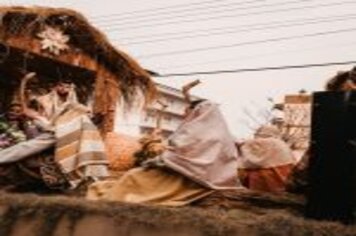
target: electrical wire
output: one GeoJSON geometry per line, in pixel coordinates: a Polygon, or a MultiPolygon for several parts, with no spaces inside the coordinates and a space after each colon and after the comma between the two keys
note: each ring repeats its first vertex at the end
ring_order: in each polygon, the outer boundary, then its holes
{"type": "Polygon", "coordinates": [[[128,30],[131,30],[141,28],[146,28],[151,27],[149,28],[160,26],[165,26],[175,24],[179,24],[197,22],[216,20],[219,20],[227,18],[231,18],[235,17],[235,18],[248,16],[253,15],[257,15],[273,13],[282,12],[288,12],[297,10],[314,9],[319,7],[325,7],[338,6],[346,4],[356,4],[356,2],[354,1],[345,1],[341,2],[322,4],[318,4],[307,6],[294,7],[288,8],[277,9],[262,11],[250,12],[242,14],[236,15],[236,13],[232,14],[223,15],[219,16],[203,17],[195,19],[183,19],[164,22],[160,22],[153,24],[146,24],[130,26],[119,28],[121,27],[115,28],[117,27],[111,28],[107,28],[106,31],[109,32],[128,30]]]}
{"type": "Polygon", "coordinates": [[[149,54],[145,55],[138,56],[138,58],[149,58],[167,56],[183,54],[199,52],[204,51],[215,50],[229,48],[251,45],[261,44],[273,42],[277,42],[297,39],[314,37],[344,33],[356,31],[356,28],[349,28],[345,29],[342,29],[330,31],[326,31],[314,33],[298,35],[273,38],[263,40],[249,41],[231,44],[221,45],[208,47],[204,47],[182,50],[168,51],[166,52],[149,54]]]}
{"type": "Polygon", "coordinates": [[[261,24],[255,28],[250,28],[253,26],[249,26],[243,29],[227,30],[215,33],[209,32],[209,31],[202,33],[190,35],[183,35],[172,37],[161,38],[157,39],[137,41],[130,41],[126,42],[121,40],[121,44],[130,46],[135,45],[139,45],[151,43],[155,43],[171,41],[185,39],[183,40],[202,37],[208,36],[210,37],[215,36],[219,36],[244,32],[245,33],[257,31],[264,31],[290,27],[304,26],[325,23],[337,22],[351,20],[356,20],[356,15],[351,15],[353,16],[349,18],[333,19],[335,18],[330,19],[315,21],[295,21],[291,24],[285,23],[289,21],[278,21],[283,24],[278,25],[274,25],[267,27],[271,24],[261,24]]]}
{"type": "Polygon", "coordinates": [[[215,27],[206,29],[190,30],[186,31],[162,33],[154,34],[148,34],[138,35],[130,37],[126,37],[114,38],[114,40],[117,39],[124,40],[122,41],[129,40],[134,40],[138,38],[153,39],[170,38],[174,38],[172,37],[166,37],[169,36],[176,36],[178,37],[182,35],[186,35],[190,36],[199,35],[202,33],[204,33],[225,32],[227,30],[233,30],[239,28],[249,28],[259,26],[268,26],[281,23],[297,23],[301,21],[325,20],[332,19],[336,19],[341,18],[348,19],[348,17],[352,17],[356,16],[356,14],[345,14],[341,15],[334,15],[325,17],[305,18],[299,18],[291,20],[261,22],[250,24],[236,25],[225,27],[215,27]]]}
{"type": "MultiPolygon", "coordinates": [[[[172,5],[164,7],[152,8],[144,9],[142,10],[130,11],[119,13],[106,15],[94,16],[90,18],[98,20],[113,17],[119,16],[128,17],[141,17],[136,15],[142,13],[144,14],[142,15],[152,15],[152,13],[158,13],[155,11],[160,11],[164,10],[175,9],[175,11],[170,11],[167,13],[173,12],[177,12],[176,10],[180,11],[184,11],[187,9],[179,9],[179,10],[176,8],[182,8],[188,7],[190,11],[192,6],[196,6],[196,5],[200,6],[201,9],[204,5],[208,4],[226,1],[227,0],[222,0],[218,1],[214,0],[210,0],[206,1],[202,1],[185,4],[180,4],[172,5]]],[[[264,1],[266,0],[256,0],[250,1],[238,2],[236,3],[243,4],[253,2],[257,2],[264,1]]]]}
{"type": "Polygon", "coordinates": [[[338,50],[341,48],[343,48],[356,45],[356,41],[351,41],[353,42],[343,43],[338,43],[328,44],[320,46],[316,46],[304,48],[300,48],[289,50],[280,50],[268,53],[262,53],[246,56],[240,57],[242,56],[236,56],[226,58],[204,61],[197,63],[188,63],[168,66],[155,68],[157,70],[166,70],[172,68],[176,69],[179,68],[184,68],[205,65],[213,63],[226,62],[234,62],[244,60],[244,61],[257,58],[262,58],[279,55],[280,57],[282,54],[295,53],[303,53],[306,51],[323,50],[327,48],[328,48],[328,51],[333,50],[338,50]]]}
{"type": "MultiPolygon", "coordinates": [[[[242,3],[236,4],[237,3],[231,4],[227,4],[225,5],[229,8],[225,9],[222,9],[218,10],[217,7],[210,7],[206,9],[210,9],[213,11],[202,12],[198,12],[199,15],[206,14],[213,14],[229,12],[244,10],[255,9],[263,8],[268,7],[281,6],[293,4],[298,3],[308,2],[313,1],[317,1],[315,0],[293,0],[291,1],[285,1],[282,3],[278,2],[280,3],[265,4],[254,6],[241,7],[242,3]],[[235,8],[231,7],[236,5],[239,7],[235,8]]],[[[124,19],[119,19],[119,23],[115,25],[117,26],[131,24],[135,24],[143,22],[158,21],[174,19],[179,18],[185,18],[191,16],[195,16],[191,14],[193,9],[190,9],[183,12],[186,14],[174,15],[173,16],[169,14],[162,17],[164,15],[160,14],[159,13],[158,17],[154,18],[143,19],[135,17],[133,20],[126,22],[126,20],[124,19]]],[[[99,23],[103,22],[98,21],[96,22],[102,27],[111,26],[113,21],[114,20],[110,20],[110,24],[108,25],[103,25],[99,24],[99,23]]]]}
{"type": "Polygon", "coordinates": [[[243,69],[222,70],[206,71],[194,72],[180,73],[158,74],[152,76],[154,77],[176,77],[187,76],[206,75],[225,74],[238,73],[251,72],[272,71],[282,70],[295,69],[313,68],[316,67],[324,67],[340,65],[345,65],[356,64],[356,60],[352,61],[333,62],[321,63],[308,64],[294,65],[290,65],[270,67],[247,68],[243,69]]]}

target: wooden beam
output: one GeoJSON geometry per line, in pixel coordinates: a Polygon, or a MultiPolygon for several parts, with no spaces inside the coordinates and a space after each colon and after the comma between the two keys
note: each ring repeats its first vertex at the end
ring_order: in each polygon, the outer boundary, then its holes
{"type": "MultiPolygon", "coordinates": [[[[85,68],[76,66],[60,61],[34,53],[21,49],[7,45],[3,43],[0,43],[0,70],[8,73],[5,74],[11,74],[18,73],[23,75],[28,72],[35,72],[43,79],[47,79],[55,81],[57,80],[64,79],[72,80],[76,84],[82,84],[88,86],[92,85],[94,83],[96,76],[96,72],[85,68]]],[[[11,78],[14,79],[20,79],[18,78],[11,78]]]]}

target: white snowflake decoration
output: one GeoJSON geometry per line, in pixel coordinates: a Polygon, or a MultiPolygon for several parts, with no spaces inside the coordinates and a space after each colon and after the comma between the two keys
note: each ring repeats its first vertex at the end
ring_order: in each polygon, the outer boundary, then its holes
{"type": "Polygon", "coordinates": [[[37,35],[41,40],[41,49],[43,50],[47,50],[51,53],[58,56],[61,52],[66,50],[70,47],[67,44],[69,40],[70,39],[68,35],[63,34],[63,32],[57,29],[50,27],[45,27],[47,28],[43,31],[37,34],[37,35]]]}

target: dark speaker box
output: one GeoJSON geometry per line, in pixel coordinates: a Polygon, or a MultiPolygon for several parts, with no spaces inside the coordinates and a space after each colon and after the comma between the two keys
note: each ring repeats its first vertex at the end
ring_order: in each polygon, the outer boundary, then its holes
{"type": "Polygon", "coordinates": [[[356,92],[318,92],[313,95],[311,143],[310,147],[311,149],[310,166],[308,176],[309,186],[307,194],[306,216],[314,219],[331,220],[341,221],[348,224],[354,220],[355,200],[356,181],[355,176],[356,144],[356,92]]]}

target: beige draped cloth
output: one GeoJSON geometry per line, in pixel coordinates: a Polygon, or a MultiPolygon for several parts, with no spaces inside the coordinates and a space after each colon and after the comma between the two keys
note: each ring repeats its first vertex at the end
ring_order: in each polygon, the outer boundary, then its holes
{"type": "Polygon", "coordinates": [[[280,133],[276,127],[268,126],[264,126],[257,131],[255,139],[249,140],[245,142],[240,146],[241,156],[238,161],[239,167],[239,175],[242,182],[246,187],[256,190],[275,192],[279,192],[284,191],[287,179],[292,169],[297,161],[288,145],[280,137],[280,133]]]}
{"type": "Polygon", "coordinates": [[[44,119],[40,120],[42,124],[46,129],[54,132],[56,140],[55,151],[55,160],[73,188],[74,188],[82,181],[87,178],[97,179],[108,176],[108,160],[105,151],[104,143],[98,130],[88,117],[89,109],[85,106],[79,103],[73,86],[65,101],[62,101],[56,91],[52,91],[48,94],[35,99],[40,103],[42,109],[41,113],[47,120],[44,119]]]}
{"type": "Polygon", "coordinates": [[[174,172],[174,171],[167,169],[155,169],[157,168],[146,169],[139,167],[129,171],[118,180],[108,180],[95,183],[90,186],[86,197],[90,200],[104,200],[125,202],[134,203],[140,203],[156,205],[173,206],[175,207],[187,205],[212,193],[214,190],[207,189],[185,177],[174,172]]]}
{"type": "Polygon", "coordinates": [[[95,180],[109,175],[108,170],[108,166],[109,162],[105,150],[105,146],[99,131],[91,121],[85,111],[73,104],[68,104],[66,109],[55,121],[55,135],[56,139],[55,152],[55,160],[67,178],[72,187],[74,188],[87,177],[95,180]]]}
{"type": "Polygon", "coordinates": [[[186,118],[178,129],[169,139],[170,148],[157,158],[166,165],[164,168],[136,168],[129,171],[119,180],[93,184],[89,189],[87,197],[92,200],[104,199],[105,200],[155,204],[158,205],[179,206],[186,205],[194,201],[202,198],[212,193],[213,191],[223,189],[236,189],[241,187],[237,177],[237,151],[234,145],[233,139],[229,132],[224,120],[216,104],[206,101],[198,105],[186,118]]]}

